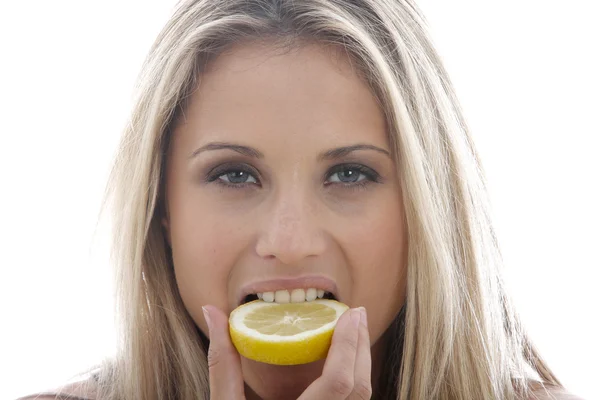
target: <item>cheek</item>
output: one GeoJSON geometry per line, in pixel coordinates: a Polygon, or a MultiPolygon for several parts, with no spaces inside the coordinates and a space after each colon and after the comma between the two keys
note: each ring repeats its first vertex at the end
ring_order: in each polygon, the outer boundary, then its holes
{"type": "Polygon", "coordinates": [[[350,297],[352,307],[363,306],[367,309],[371,338],[374,342],[385,332],[404,304],[406,285],[406,236],[403,215],[400,207],[389,207],[387,212],[377,214],[360,224],[360,229],[346,230],[346,256],[349,261],[352,280],[352,287],[350,297]]]}
{"type": "Polygon", "coordinates": [[[214,213],[201,212],[204,208],[196,204],[193,208],[184,206],[171,214],[170,229],[174,268],[177,283],[184,305],[196,323],[205,331],[205,326],[201,307],[208,304],[214,305],[223,311],[228,313],[230,306],[230,302],[228,298],[228,279],[231,269],[235,265],[239,252],[235,250],[241,246],[241,234],[214,213]]]}

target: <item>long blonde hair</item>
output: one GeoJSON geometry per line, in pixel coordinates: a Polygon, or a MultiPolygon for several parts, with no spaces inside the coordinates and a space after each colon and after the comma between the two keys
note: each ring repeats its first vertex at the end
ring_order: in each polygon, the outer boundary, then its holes
{"type": "Polygon", "coordinates": [[[561,385],[528,340],[507,295],[500,275],[501,257],[492,225],[483,171],[450,82],[427,33],[425,20],[412,0],[187,0],[180,2],[151,49],[139,79],[137,97],[116,158],[107,193],[112,210],[119,324],[119,345],[116,358],[102,368],[99,376],[98,399],[187,399],[209,398],[206,343],[183,305],[176,287],[171,258],[161,225],[165,156],[174,124],[185,109],[187,98],[197,85],[207,64],[234,43],[253,40],[268,40],[281,45],[296,45],[308,40],[345,51],[360,77],[369,84],[385,115],[403,189],[408,239],[406,305],[394,324],[389,344],[392,354],[383,371],[393,388],[386,398],[411,399],[525,399],[531,376],[546,384],[561,385]]]}

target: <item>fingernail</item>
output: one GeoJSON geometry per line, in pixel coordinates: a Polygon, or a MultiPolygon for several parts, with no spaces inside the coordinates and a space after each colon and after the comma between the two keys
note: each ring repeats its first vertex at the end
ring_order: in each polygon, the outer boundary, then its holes
{"type": "Polygon", "coordinates": [[[210,336],[211,327],[212,329],[210,317],[208,310],[203,306],[202,308],[204,316],[205,319],[209,330],[209,334],[210,336]]]}
{"type": "Polygon", "coordinates": [[[358,328],[359,324],[361,319],[360,310],[355,308],[351,312],[351,320],[354,327],[358,328]]]}
{"type": "Polygon", "coordinates": [[[363,306],[359,308],[360,312],[360,320],[361,324],[365,327],[367,326],[367,315],[366,310],[363,306]]]}

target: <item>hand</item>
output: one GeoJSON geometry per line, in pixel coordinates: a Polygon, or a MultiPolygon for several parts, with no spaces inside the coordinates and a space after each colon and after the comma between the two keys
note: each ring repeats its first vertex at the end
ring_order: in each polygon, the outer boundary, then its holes
{"type": "MultiPolygon", "coordinates": [[[[370,399],[372,391],[371,386],[371,355],[370,342],[367,324],[366,311],[362,307],[346,311],[340,318],[335,328],[330,349],[321,376],[317,379],[304,391],[299,400],[326,399],[331,400],[359,400],[370,399]]],[[[209,330],[210,344],[208,354],[208,359],[211,400],[244,400],[244,385],[239,354],[231,342],[228,327],[228,318],[219,310],[211,305],[204,308],[209,330]]]]}

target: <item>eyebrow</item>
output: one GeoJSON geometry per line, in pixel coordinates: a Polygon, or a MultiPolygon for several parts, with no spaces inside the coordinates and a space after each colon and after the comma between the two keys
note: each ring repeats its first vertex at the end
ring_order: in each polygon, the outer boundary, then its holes
{"type": "MultiPolygon", "coordinates": [[[[246,156],[259,159],[264,158],[264,154],[257,149],[247,146],[224,142],[212,142],[197,149],[190,155],[190,159],[195,157],[202,152],[214,150],[231,150],[246,156]]],[[[391,157],[390,152],[382,148],[368,144],[357,144],[355,145],[345,146],[328,150],[322,153],[318,157],[319,161],[339,159],[355,151],[364,150],[373,150],[391,157]]]]}
{"type": "Polygon", "coordinates": [[[355,151],[364,150],[373,150],[391,157],[390,152],[380,147],[368,144],[357,144],[355,145],[346,146],[328,150],[326,151],[319,156],[319,160],[332,160],[341,158],[355,151]]]}
{"type": "Polygon", "coordinates": [[[246,156],[259,159],[264,157],[263,153],[258,150],[251,147],[224,142],[212,142],[195,150],[190,156],[190,159],[195,157],[199,154],[206,151],[215,150],[231,150],[239,153],[246,156]]]}

